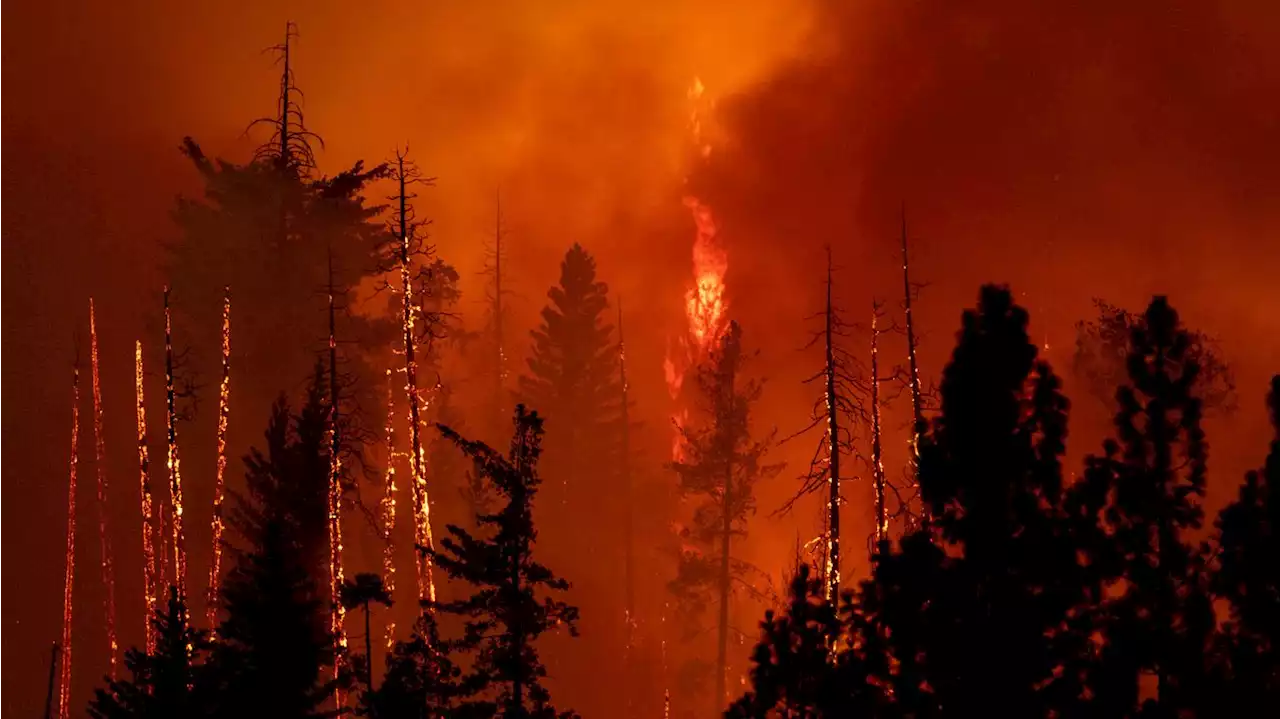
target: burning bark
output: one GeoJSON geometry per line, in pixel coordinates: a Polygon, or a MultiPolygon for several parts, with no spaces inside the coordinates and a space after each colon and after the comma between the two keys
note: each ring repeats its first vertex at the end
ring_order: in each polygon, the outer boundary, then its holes
{"type": "Polygon", "coordinates": [[[208,603],[207,608],[207,621],[210,628],[215,627],[221,579],[222,536],[224,528],[223,508],[224,494],[224,478],[226,466],[226,447],[229,410],[230,350],[230,320],[231,300],[229,286],[224,288],[223,313],[221,331],[221,363],[222,375],[220,387],[217,434],[217,448],[212,527],[213,531],[208,603]]]}
{"type": "Polygon", "coordinates": [[[109,651],[109,676],[114,680],[117,676],[118,641],[116,627],[115,590],[113,556],[108,525],[107,499],[108,491],[99,364],[98,342],[93,298],[89,302],[92,388],[93,394],[97,507],[103,583],[105,592],[105,626],[109,651]]]}
{"type": "Polygon", "coordinates": [[[142,526],[142,539],[144,568],[144,602],[145,608],[144,621],[145,647],[148,654],[154,653],[156,639],[152,619],[155,612],[159,581],[157,574],[154,540],[154,511],[151,487],[145,406],[142,344],[139,339],[135,344],[135,382],[137,429],[137,445],[139,468],[142,526]]]}
{"type": "Polygon", "coordinates": [[[72,423],[67,512],[67,530],[64,583],[59,701],[59,719],[69,719],[72,670],[72,647],[73,595],[75,571],[76,529],[76,496],[78,457],[80,381],[79,358],[78,351],[73,370],[73,390],[72,423]]]}

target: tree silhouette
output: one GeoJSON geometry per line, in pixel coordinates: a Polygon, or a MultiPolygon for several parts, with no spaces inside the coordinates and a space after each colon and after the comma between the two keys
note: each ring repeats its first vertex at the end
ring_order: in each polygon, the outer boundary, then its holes
{"type": "Polygon", "coordinates": [[[381,577],[371,573],[360,573],[350,580],[346,580],[341,589],[341,601],[348,611],[360,608],[364,609],[366,651],[361,660],[363,664],[365,686],[372,690],[373,686],[372,673],[372,659],[371,604],[378,603],[389,609],[393,603],[392,598],[383,585],[381,577]]]}
{"type": "Polygon", "coordinates": [[[750,407],[760,395],[760,382],[741,379],[743,357],[740,327],[733,321],[706,364],[698,368],[697,383],[708,422],[702,427],[682,427],[686,458],[671,465],[679,476],[680,494],[697,502],[691,524],[681,532],[688,547],[681,552],[676,575],[669,586],[689,620],[696,623],[704,606],[715,605],[718,613],[713,703],[718,709],[726,699],[725,688],[729,631],[730,604],[734,581],[741,581],[747,567],[732,556],[733,537],[745,535],[747,519],[755,509],[754,486],[760,479],[775,476],[782,466],[763,464],[770,438],[755,441],[750,434],[750,407]]]}
{"type": "Polygon", "coordinates": [[[1218,562],[1211,579],[1215,593],[1229,602],[1230,614],[1221,638],[1232,686],[1221,695],[1230,703],[1223,710],[1233,708],[1241,714],[1280,701],[1280,495],[1280,375],[1272,379],[1268,401],[1274,434],[1264,468],[1247,473],[1237,499],[1222,510],[1217,521],[1218,562]]]}
{"type": "Polygon", "coordinates": [[[528,363],[529,373],[519,378],[519,393],[526,404],[551,417],[551,440],[548,445],[547,475],[562,487],[562,501],[568,501],[571,495],[586,501],[606,495],[599,487],[581,486],[609,456],[601,452],[601,432],[615,430],[618,424],[616,346],[611,337],[613,330],[604,313],[608,310],[607,284],[597,281],[595,260],[578,243],[573,245],[562,260],[559,283],[546,293],[551,302],[541,311],[542,324],[532,332],[533,348],[528,363]]]}
{"type": "Polygon", "coordinates": [[[477,517],[477,523],[489,536],[479,536],[452,524],[436,550],[422,547],[450,577],[474,586],[474,594],[459,600],[431,603],[431,609],[465,618],[465,632],[456,647],[476,654],[470,672],[462,678],[469,698],[461,704],[465,711],[482,713],[500,711],[503,717],[555,717],[549,693],[540,681],[547,673],[539,658],[535,643],[545,631],[564,624],[576,636],[577,609],[547,593],[567,591],[569,583],[535,560],[532,551],[537,534],[533,521],[533,501],[541,482],[537,470],[543,432],[540,417],[519,404],[513,417],[514,434],[506,457],[481,442],[465,439],[449,428],[438,424],[440,432],[457,444],[505,502],[495,513],[477,517]]]}
{"type": "Polygon", "coordinates": [[[328,591],[316,578],[327,577],[327,510],[328,453],[325,432],[327,413],[323,372],[318,370],[301,414],[291,419],[284,399],[277,402],[266,433],[267,454],[254,449],[246,459],[248,494],[232,493],[231,525],[241,542],[228,545],[235,564],[223,583],[221,603],[223,616],[209,663],[216,683],[212,701],[219,716],[323,717],[322,708],[338,685],[328,672],[338,659],[329,626],[328,591]]]}
{"type": "Polygon", "coordinates": [[[467,687],[461,681],[461,671],[448,655],[453,646],[441,639],[432,611],[423,611],[414,626],[413,632],[407,640],[396,643],[388,659],[387,669],[381,687],[367,694],[360,713],[380,719],[435,719],[439,717],[456,717],[460,719],[492,713],[492,706],[462,707],[458,705],[467,693],[467,687]]]}
{"type": "Polygon", "coordinates": [[[97,688],[88,713],[95,719],[169,719],[173,717],[197,717],[212,716],[203,695],[205,689],[202,663],[209,646],[206,632],[190,625],[188,608],[175,587],[170,587],[168,604],[163,608],[158,608],[151,620],[155,633],[155,651],[150,655],[136,648],[127,651],[123,662],[131,677],[127,680],[109,681],[107,688],[97,688]]]}

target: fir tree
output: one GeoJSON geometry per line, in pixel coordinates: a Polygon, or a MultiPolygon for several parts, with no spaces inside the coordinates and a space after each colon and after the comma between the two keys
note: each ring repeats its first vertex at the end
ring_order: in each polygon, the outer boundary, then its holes
{"type": "Polygon", "coordinates": [[[1202,575],[1202,560],[1186,536],[1200,527],[1207,466],[1207,444],[1201,427],[1200,368],[1193,334],[1181,327],[1177,314],[1163,297],[1155,298],[1141,321],[1131,328],[1126,360],[1129,381],[1116,392],[1120,407],[1115,419],[1116,439],[1108,442],[1105,459],[1095,461],[1095,471],[1111,473],[1113,499],[1105,513],[1112,534],[1119,592],[1104,605],[1099,628],[1106,641],[1093,686],[1098,713],[1151,713],[1170,715],[1194,705],[1205,681],[1203,660],[1214,621],[1202,575]],[[1143,701],[1139,687],[1142,676],[1155,677],[1154,695],[1143,701]]]}
{"type": "Polygon", "coordinates": [[[267,454],[255,450],[246,458],[248,495],[233,493],[230,524],[241,540],[228,546],[235,564],[223,583],[221,602],[224,614],[217,631],[218,641],[209,661],[216,682],[215,705],[220,716],[289,718],[296,719],[325,715],[323,708],[337,685],[329,672],[337,660],[334,640],[329,631],[328,590],[317,578],[327,577],[326,509],[329,465],[325,433],[327,412],[322,373],[318,373],[299,416],[291,419],[285,401],[278,401],[266,433],[267,454]]]}
{"type": "Polygon", "coordinates": [[[681,494],[696,502],[692,524],[682,532],[691,548],[681,553],[676,577],[669,585],[680,603],[680,610],[695,623],[703,607],[715,606],[718,612],[713,703],[718,711],[725,701],[730,605],[734,581],[740,581],[747,567],[733,556],[732,540],[745,534],[747,519],[755,509],[754,486],[761,479],[775,475],[782,467],[763,463],[769,442],[752,439],[750,431],[750,408],[760,395],[760,383],[740,377],[744,359],[738,323],[732,322],[707,364],[698,369],[698,387],[709,419],[703,427],[682,427],[686,457],[672,466],[679,476],[681,494]]]}
{"type": "Polygon", "coordinates": [[[1225,625],[1222,640],[1231,686],[1222,695],[1229,703],[1223,710],[1244,714],[1258,707],[1274,706],[1280,698],[1280,494],[1280,375],[1272,379],[1268,401],[1275,434],[1264,467],[1248,473],[1235,501],[1222,510],[1217,521],[1218,560],[1212,579],[1214,594],[1227,600],[1230,608],[1230,618],[1225,625]]]}
{"type": "Polygon", "coordinates": [[[540,417],[519,405],[514,415],[514,435],[506,457],[479,441],[467,440],[443,424],[437,427],[462,450],[505,502],[495,513],[477,517],[477,523],[489,536],[480,536],[452,524],[436,550],[418,548],[430,552],[436,564],[452,578],[474,586],[474,593],[467,598],[433,604],[432,609],[465,618],[465,633],[456,646],[476,654],[471,671],[462,680],[469,696],[461,708],[479,714],[498,712],[505,717],[554,717],[549,693],[541,682],[547,671],[540,661],[535,643],[545,631],[564,624],[575,635],[578,610],[548,593],[566,591],[570,584],[534,559],[532,551],[537,534],[533,521],[533,501],[541,482],[537,470],[543,432],[540,417]]]}
{"type": "Polygon", "coordinates": [[[519,392],[525,403],[550,417],[551,441],[548,448],[548,475],[563,488],[562,502],[572,495],[590,501],[609,495],[603,488],[582,486],[578,483],[596,474],[595,468],[609,456],[598,448],[615,443],[600,441],[603,432],[617,429],[618,397],[615,345],[611,338],[613,329],[604,316],[608,307],[607,284],[597,281],[595,260],[578,243],[573,245],[562,260],[559,284],[547,291],[550,302],[542,311],[542,324],[531,333],[533,340],[532,356],[528,360],[529,373],[519,379],[519,392]]]}
{"type": "Polygon", "coordinates": [[[95,690],[95,697],[90,704],[89,715],[95,719],[164,719],[211,716],[205,698],[202,670],[203,658],[209,648],[207,633],[190,625],[187,607],[175,588],[171,587],[167,607],[158,609],[151,621],[155,632],[155,651],[150,655],[136,648],[127,651],[124,662],[131,679],[108,682],[108,687],[95,690]]]}
{"type": "Polygon", "coordinates": [[[461,680],[461,671],[449,656],[451,646],[440,638],[434,615],[429,611],[423,611],[416,623],[409,639],[396,643],[388,658],[387,668],[381,687],[367,694],[361,712],[377,719],[435,719],[442,717],[462,719],[469,716],[483,716],[486,707],[464,709],[458,705],[466,693],[461,680]]]}

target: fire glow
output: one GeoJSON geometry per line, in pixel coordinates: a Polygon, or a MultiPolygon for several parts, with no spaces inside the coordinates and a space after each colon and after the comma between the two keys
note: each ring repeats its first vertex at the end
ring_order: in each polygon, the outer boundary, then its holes
{"type": "Polygon", "coordinates": [[[140,486],[144,572],[144,603],[145,607],[144,626],[146,651],[150,654],[155,650],[155,635],[151,620],[155,610],[159,581],[156,572],[156,560],[153,542],[154,534],[154,514],[149,473],[149,460],[145,407],[142,344],[139,339],[135,344],[135,383],[137,426],[137,440],[140,486]]]}
{"type": "Polygon", "coordinates": [[[106,473],[105,447],[100,379],[98,343],[93,299],[89,298],[91,368],[94,416],[96,484],[103,585],[105,590],[105,626],[109,651],[109,671],[113,681],[117,676],[118,639],[116,629],[115,590],[113,560],[107,518],[107,493],[108,485],[106,473]]]}
{"type": "Polygon", "coordinates": [[[229,410],[230,348],[230,313],[231,305],[230,290],[228,286],[224,290],[224,302],[221,335],[221,355],[222,377],[220,387],[217,434],[217,453],[212,526],[213,531],[207,619],[209,628],[216,627],[216,612],[220,587],[222,550],[224,483],[226,464],[226,447],[229,410]]]}

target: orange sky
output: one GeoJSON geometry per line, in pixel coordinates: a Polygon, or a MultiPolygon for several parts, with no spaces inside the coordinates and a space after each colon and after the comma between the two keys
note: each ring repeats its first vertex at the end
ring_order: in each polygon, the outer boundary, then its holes
{"type": "MultiPolygon", "coordinates": [[[[905,200],[911,216],[917,277],[930,282],[919,307],[925,330],[926,374],[937,376],[960,316],[984,280],[1012,282],[1052,346],[1050,357],[1066,374],[1072,322],[1088,312],[1091,295],[1138,309],[1152,292],[1167,292],[1190,324],[1218,335],[1239,376],[1242,411],[1229,425],[1211,427],[1217,502],[1264,450],[1258,435],[1265,379],[1280,368],[1280,203],[1280,7],[1265,0],[1207,2],[1017,2],[754,0],[386,2],[367,10],[336,2],[130,2],[10,5],[3,25],[4,447],[5,650],[30,657],[4,673],[4,715],[33,715],[42,708],[46,652],[59,624],[70,337],[87,295],[96,294],[102,335],[107,412],[131,406],[131,346],[162,280],[155,271],[174,194],[195,189],[195,178],[175,149],[184,134],[237,161],[254,142],[240,135],[250,120],[271,112],[277,77],[263,48],[278,42],[287,18],[301,27],[294,61],[309,126],[326,138],[321,171],[335,171],[358,158],[379,162],[405,141],[438,187],[420,193],[442,255],[458,264],[470,294],[497,189],[503,191],[522,323],[531,323],[565,247],[578,240],[598,255],[602,277],[627,299],[635,381],[646,420],[663,422],[662,352],[680,314],[694,228],[680,201],[687,138],[686,88],[696,74],[718,100],[715,165],[695,183],[716,208],[729,254],[729,299],[768,381],[761,414],[785,433],[801,425],[811,396],[797,386],[815,359],[793,350],[808,339],[798,319],[817,309],[823,243],[835,244],[845,307],[866,314],[873,295],[896,299],[896,214],[905,200]]],[[[790,560],[797,526],[762,518],[790,491],[783,479],[764,489],[751,552],[774,571],[790,560]]],[[[1073,453],[1096,447],[1097,428],[1076,421],[1073,453]]],[[[125,465],[131,424],[108,435],[109,449],[125,465]]],[[[86,697],[95,668],[78,667],[77,696],[86,697]]],[[[112,491],[126,505],[135,490],[125,474],[112,491]]],[[[800,464],[807,444],[781,453],[800,464]]]]}

